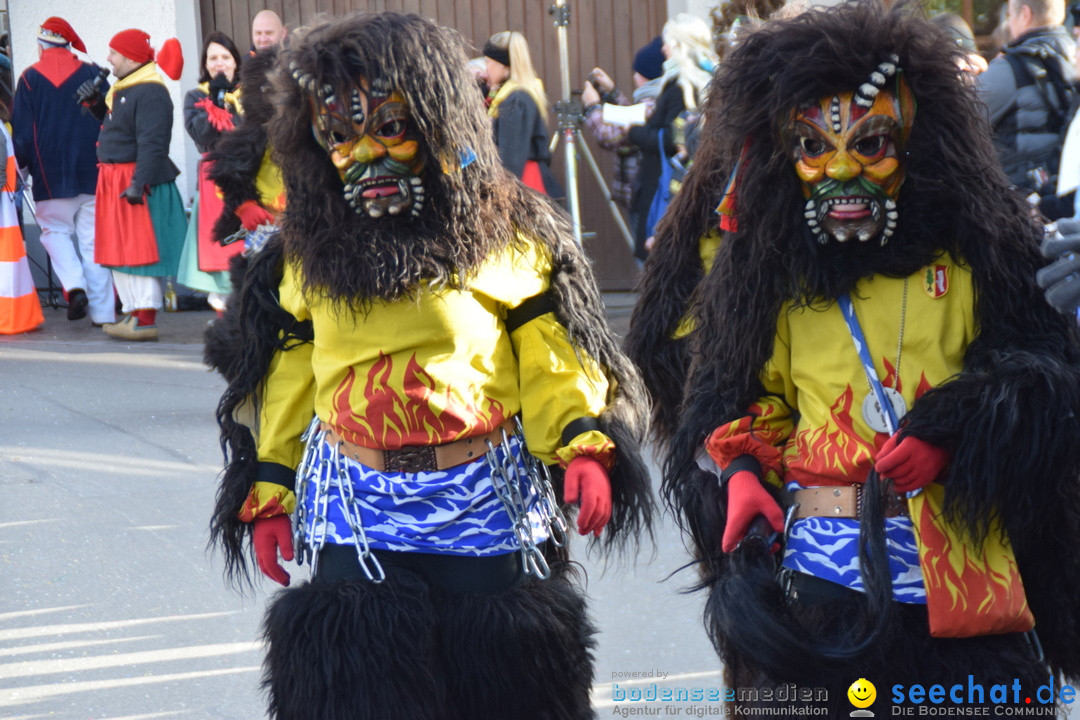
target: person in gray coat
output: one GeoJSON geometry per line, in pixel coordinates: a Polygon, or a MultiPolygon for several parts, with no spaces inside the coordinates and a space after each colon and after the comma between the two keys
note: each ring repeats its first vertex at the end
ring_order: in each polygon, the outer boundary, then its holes
{"type": "Polygon", "coordinates": [[[1015,186],[1028,191],[1039,192],[1051,186],[1061,148],[1061,131],[1067,119],[1076,72],[1070,59],[1073,40],[1062,25],[1065,11],[1064,0],[1008,0],[1007,17],[1012,41],[977,79],[978,95],[985,102],[994,134],[994,143],[1006,173],[1015,186]]]}

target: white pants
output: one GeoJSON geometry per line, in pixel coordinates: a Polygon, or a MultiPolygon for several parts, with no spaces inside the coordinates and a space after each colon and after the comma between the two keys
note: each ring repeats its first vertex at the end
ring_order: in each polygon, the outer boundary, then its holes
{"type": "Polygon", "coordinates": [[[124,313],[131,313],[137,310],[160,310],[163,306],[163,296],[159,279],[155,277],[130,274],[114,270],[112,273],[117,292],[122,302],[122,309],[124,313]]]}
{"type": "Polygon", "coordinates": [[[95,229],[95,195],[82,194],[73,198],[41,200],[36,203],[36,219],[41,230],[40,241],[50,257],[53,269],[65,290],[83,289],[88,296],[90,317],[94,323],[112,323],[115,318],[115,304],[112,275],[109,269],[94,263],[95,229]]]}

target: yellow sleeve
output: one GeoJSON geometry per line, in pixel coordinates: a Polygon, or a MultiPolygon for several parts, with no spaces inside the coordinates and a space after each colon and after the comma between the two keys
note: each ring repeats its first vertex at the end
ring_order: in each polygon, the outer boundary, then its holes
{"type": "MultiPolygon", "coordinates": [[[[313,343],[294,344],[289,350],[276,350],[264,382],[259,414],[259,429],[257,447],[259,461],[276,463],[296,470],[303,449],[299,438],[314,415],[315,382],[312,364],[313,343]]],[[[299,321],[310,320],[294,267],[287,263],[280,289],[281,305],[299,321]]]]}
{"type": "MultiPolygon", "coordinates": [[[[718,228],[712,228],[699,238],[698,248],[700,260],[704,276],[710,273],[722,240],[722,231],[718,228]]],[[[680,339],[690,334],[695,327],[693,318],[688,311],[682,318],[672,334],[671,339],[680,339]]]]}
{"type": "MultiPolygon", "coordinates": [[[[783,467],[782,458],[783,447],[795,429],[793,408],[797,406],[797,391],[791,379],[789,346],[785,319],[779,322],[772,356],[761,373],[761,380],[766,393],[748,408],[747,414],[716,429],[706,440],[706,450],[720,468],[725,468],[736,458],[743,455],[751,455],[761,463],[763,474],[762,479],[778,488],[782,486],[783,467]]],[[[781,316],[786,316],[786,309],[781,316]]]]}
{"type": "MultiPolygon", "coordinates": [[[[564,443],[562,434],[571,422],[584,418],[597,418],[606,407],[609,388],[606,376],[599,364],[570,342],[566,330],[551,311],[539,314],[509,333],[518,364],[518,379],[522,421],[527,443],[531,452],[549,464],[559,462],[564,466],[577,456],[592,456],[610,468],[614,460],[614,443],[595,427],[578,433],[564,443]]],[[[550,252],[543,244],[519,231],[516,243],[488,261],[483,272],[470,279],[470,287],[510,310],[521,307],[525,302],[539,297],[549,290],[552,267],[550,252]]]]}
{"type": "Polygon", "coordinates": [[[570,343],[566,329],[558,323],[553,313],[549,312],[533,319],[511,333],[511,338],[519,364],[519,380],[523,427],[528,445],[532,453],[549,463],[560,461],[564,465],[578,455],[591,455],[609,467],[613,459],[614,443],[597,429],[580,433],[563,446],[561,436],[564,429],[573,421],[586,417],[597,418],[607,406],[609,383],[599,364],[570,343]]]}

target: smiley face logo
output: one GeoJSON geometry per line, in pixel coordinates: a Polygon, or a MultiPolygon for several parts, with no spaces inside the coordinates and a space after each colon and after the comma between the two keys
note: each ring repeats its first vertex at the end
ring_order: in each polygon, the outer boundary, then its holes
{"type": "Polygon", "coordinates": [[[854,707],[862,709],[870,706],[876,700],[876,688],[870,681],[864,678],[858,678],[849,688],[847,692],[848,699],[854,707]]]}

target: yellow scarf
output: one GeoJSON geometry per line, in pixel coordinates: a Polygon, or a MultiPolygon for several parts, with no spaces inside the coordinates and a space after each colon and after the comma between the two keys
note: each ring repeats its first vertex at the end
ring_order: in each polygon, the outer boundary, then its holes
{"type": "Polygon", "coordinates": [[[492,118],[498,118],[498,108],[502,101],[512,93],[522,88],[520,84],[508,80],[496,90],[494,95],[488,108],[488,115],[492,118]]]}
{"type": "Polygon", "coordinates": [[[107,108],[111,112],[113,105],[113,98],[116,91],[139,84],[149,82],[154,82],[165,85],[164,80],[158,71],[156,63],[149,62],[122,78],[112,85],[107,93],[105,100],[107,108]]]}

